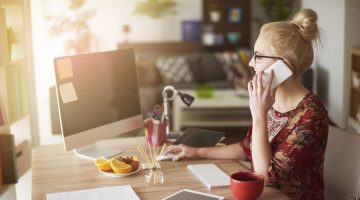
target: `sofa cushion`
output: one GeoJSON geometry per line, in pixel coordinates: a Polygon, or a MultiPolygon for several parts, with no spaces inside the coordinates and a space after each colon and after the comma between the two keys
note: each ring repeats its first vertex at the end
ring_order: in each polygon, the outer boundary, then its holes
{"type": "Polygon", "coordinates": [[[155,62],[157,62],[153,59],[144,59],[146,60],[137,61],[137,70],[139,87],[146,87],[160,84],[162,80],[156,69],[155,62]]]}
{"type": "Polygon", "coordinates": [[[194,82],[194,78],[192,72],[191,72],[189,64],[185,56],[170,56],[172,57],[161,58],[157,59],[156,64],[157,69],[163,81],[163,83],[167,84],[188,83],[192,83],[194,82]]]}
{"type": "Polygon", "coordinates": [[[247,53],[246,51],[242,50],[238,51],[240,52],[220,52],[215,54],[215,56],[218,60],[222,64],[223,68],[227,75],[227,80],[228,80],[234,85],[242,88],[247,87],[247,84],[250,79],[251,81],[251,72],[249,67],[247,63],[248,62],[248,58],[243,59],[241,58],[241,54],[247,53]]]}
{"type": "Polygon", "coordinates": [[[188,64],[189,62],[190,69],[192,72],[194,77],[194,81],[198,84],[202,84],[205,83],[205,79],[204,77],[202,68],[200,60],[200,54],[191,54],[187,56],[188,64]]]}
{"type": "Polygon", "coordinates": [[[195,82],[198,84],[203,84],[216,81],[226,81],[226,75],[221,63],[218,62],[218,61],[212,53],[203,53],[201,54],[195,54],[189,55],[188,54],[187,59],[190,65],[190,68],[194,76],[195,82]]]}
{"type": "Polygon", "coordinates": [[[226,80],[226,74],[224,70],[223,69],[222,64],[218,62],[218,61],[212,53],[203,53],[200,58],[200,63],[202,70],[203,77],[202,81],[207,82],[215,81],[219,81],[222,80],[222,81],[226,80]]]}

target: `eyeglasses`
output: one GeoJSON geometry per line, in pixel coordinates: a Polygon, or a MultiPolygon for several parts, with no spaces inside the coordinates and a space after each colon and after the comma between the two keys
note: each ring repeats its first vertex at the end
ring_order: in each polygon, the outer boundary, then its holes
{"type": "Polygon", "coordinates": [[[276,59],[284,61],[284,59],[280,57],[270,56],[258,55],[254,52],[252,57],[251,58],[251,59],[254,58],[255,66],[256,64],[256,59],[259,58],[267,58],[276,59]]]}

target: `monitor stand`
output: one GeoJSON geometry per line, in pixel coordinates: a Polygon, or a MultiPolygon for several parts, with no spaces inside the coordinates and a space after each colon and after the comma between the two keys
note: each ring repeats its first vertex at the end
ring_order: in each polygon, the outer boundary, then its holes
{"type": "Polygon", "coordinates": [[[99,157],[102,156],[106,158],[110,158],[113,157],[118,154],[122,153],[124,151],[117,149],[115,149],[100,147],[95,144],[90,144],[92,145],[89,145],[75,149],[73,149],[74,154],[80,157],[88,159],[95,160],[99,157]]]}

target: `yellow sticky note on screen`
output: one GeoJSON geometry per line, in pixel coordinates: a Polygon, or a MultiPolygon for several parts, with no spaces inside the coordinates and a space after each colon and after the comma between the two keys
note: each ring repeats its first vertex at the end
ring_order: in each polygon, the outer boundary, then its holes
{"type": "Polygon", "coordinates": [[[70,58],[61,58],[63,59],[59,59],[55,62],[57,62],[57,67],[58,77],[60,80],[63,79],[74,77],[73,76],[72,64],[70,58]]]}
{"type": "Polygon", "coordinates": [[[76,101],[78,100],[78,97],[75,90],[74,86],[72,82],[68,82],[70,83],[66,83],[59,86],[59,91],[63,104],[64,104],[76,101]]]}

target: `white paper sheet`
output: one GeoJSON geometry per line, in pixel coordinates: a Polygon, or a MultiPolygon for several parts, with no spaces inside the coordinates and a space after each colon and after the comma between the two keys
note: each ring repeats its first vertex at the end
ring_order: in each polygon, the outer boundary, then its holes
{"type": "Polygon", "coordinates": [[[74,86],[72,82],[68,82],[68,83],[63,84],[59,86],[60,95],[63,102],[63,104],[64,104],[76,101],[78,100],[78,96],[77,95],[74,86]]]}
{"type": "Polygon", "coordinates": [[[140,199],[136,194],[130,185],[124,185],[122,186],[106,187],[82,190],[66,192],[56,193],[46,194],[46,196],[47,200],[117,200],[120,198],[123,200],[140,200],[140,199]]]}

